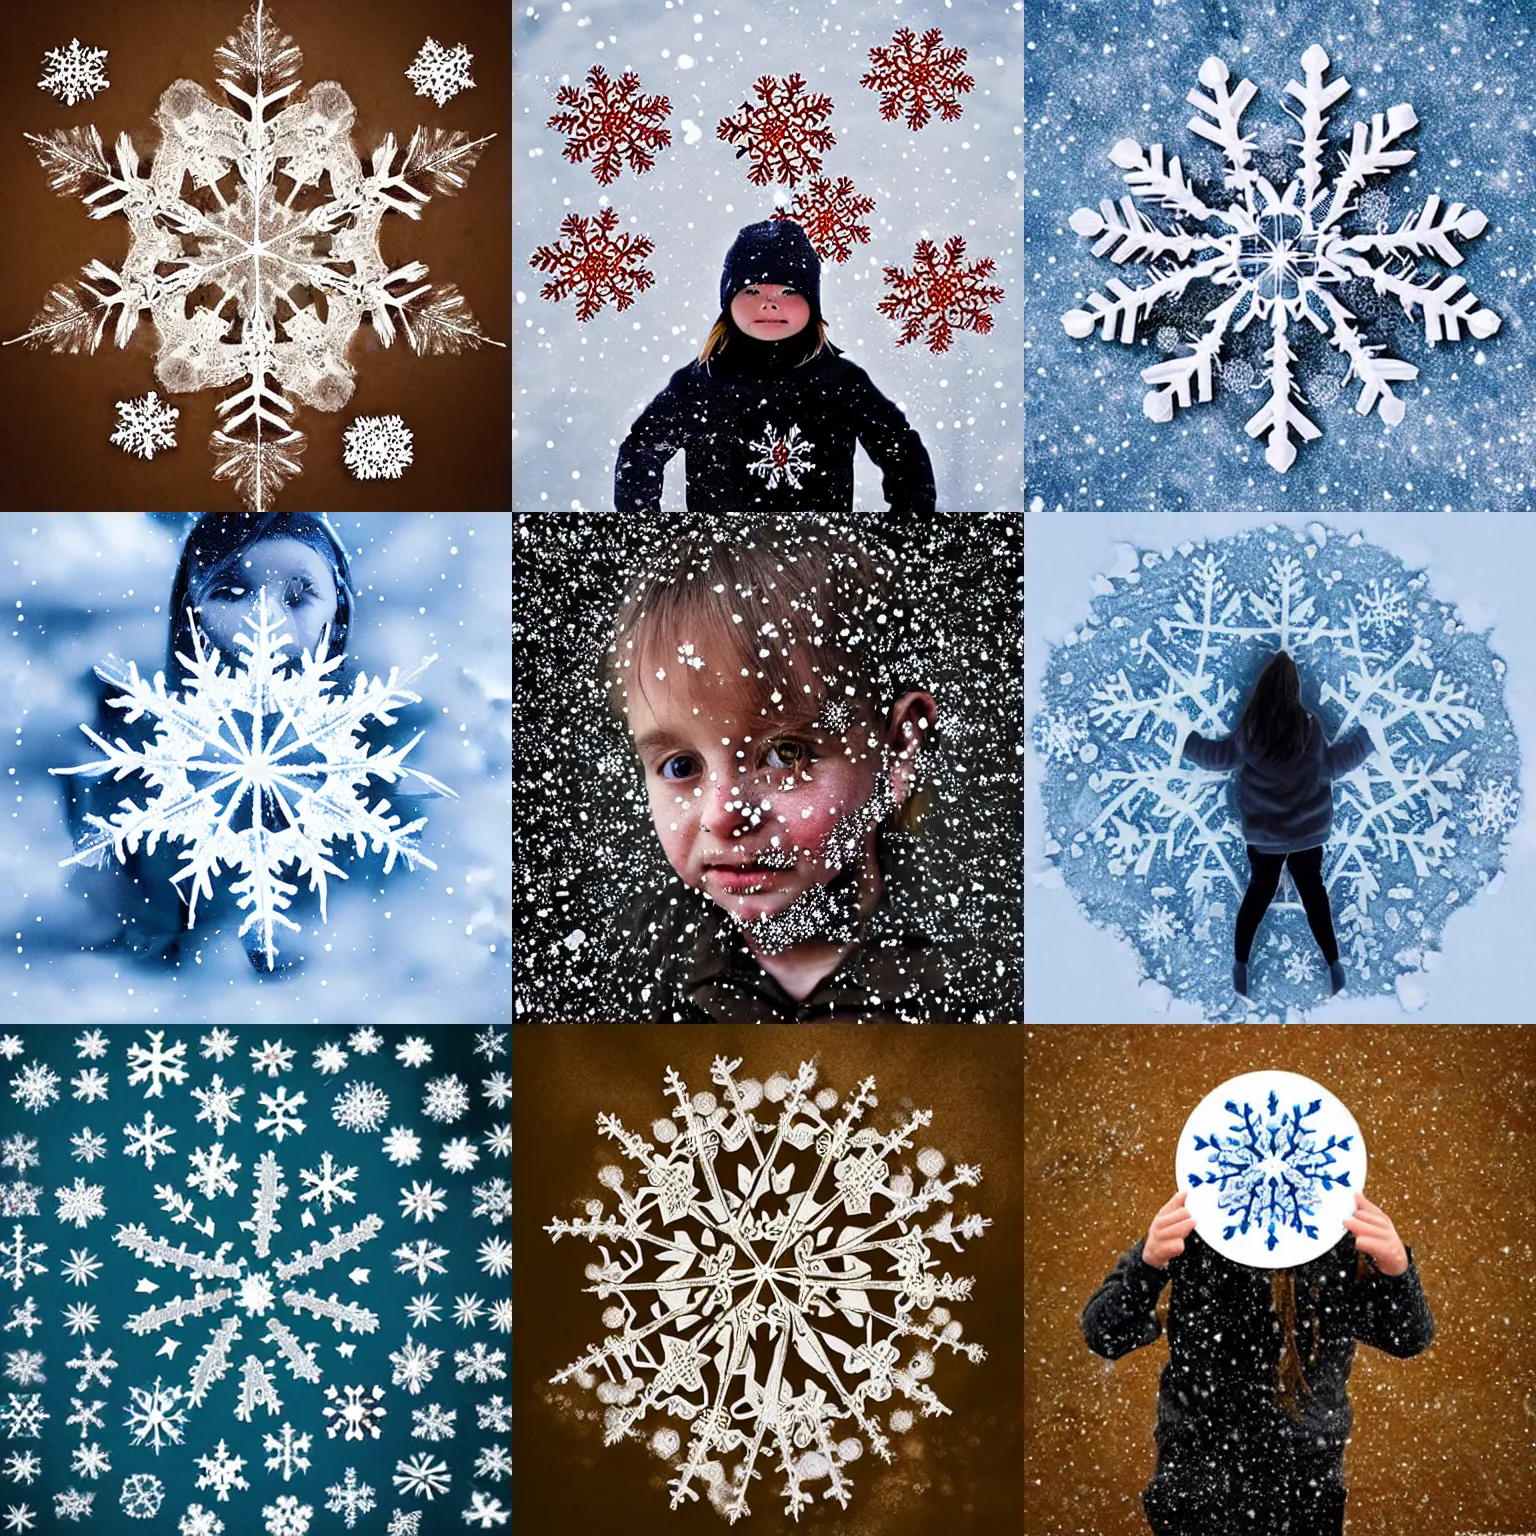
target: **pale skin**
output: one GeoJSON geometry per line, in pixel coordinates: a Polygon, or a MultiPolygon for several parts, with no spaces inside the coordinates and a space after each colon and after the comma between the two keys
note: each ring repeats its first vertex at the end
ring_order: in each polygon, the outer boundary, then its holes
{"type": "MultiPolygon", "coordinates": [[[[664,854],[680,879],[744,923],[781,913],[813,885],[828,883],[841,867],[828,862],[825,843],[835,828],[866,806],[883,771],[898,805],[911,793],[917,749],[937,716],[932,695],[909,691],[893,702],[884,721],[856,724],[839,734],[817,723],[788,725],[771,719],[737,720],[732,713],[723,677],[712,669],[684,669],[682,678],[628,694],[628,722],[643,769],[652,817],[664,854]]],[[[770,956],[747,936],[755,960],[793,998],[801,1000],[838,967],[851,946],[811,939],[770,956]]],[[[860,915],[875,911],[884,884],[876,855],[876,827],[872,820],[859,834],[860,915]]]]}
{"type": "MultiPolygon", "coordinates": [[[[1354,1213],[1344,1219],[1344,1226],[1355,1236],[1357,1249],[1372,1259],[1380,1271],[1390,1277],[1406,1273],[1409,1263],[1406,1249],[1386,1213],[1357,1191],[1354,1213]]],[[[1181,1191],[1164,1205],[1153,1218],[1143,1249],[1143,1261],[1155,1268],[1164,1269],[1171,1259],[1183,1253],[1186,1239],[1195,1226],[1195,1219],[1186,1209],[1187,1191],[1181,1191]]]]}
{"type": "Polygon", "coordinates": [[[265,588],[269,604],[284,616],[287,629],[302,649],[314,651],[326,626],[334,623],[337,612],[337,591],[329,562],[316,550],[296,538],[281,537],[262,540],[241,553],[233,570],[217,576],[200,591],[194,609],[199,625],[211,643],[228,656],[238,656],[233,637],[243,626],[247,628],[258,607],[259,593],[265,588]]]}
{"type": "Polygon", "coordinates": [[[763,283],[746,286],[732,298],[729,308],[733,321],[743,334],[764,341],[776,341],[789,338],[804,330],[810,319],[810,303],[791,285],[763,283]]]}

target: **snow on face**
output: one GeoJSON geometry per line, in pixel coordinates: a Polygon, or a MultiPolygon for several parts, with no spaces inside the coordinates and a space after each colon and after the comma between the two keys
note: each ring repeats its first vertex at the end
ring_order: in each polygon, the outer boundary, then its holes
{"type": "Polygon", "coordinates": [[[748,285],[731,299],[730,312],[737,327],[745,334],[759,340],[774,341],[786,339],[804,330],[810,319],[810,304],[793,286],[768,283],[748,285]]]}
{"type": "Polygon", "coordinates": [[[282,537],[262,540],[243,551],[233,565],[224,566],[199,583],[195,611],[204,633],[226,656],[237,655],[233,637],[257,607],[261,589],[267,589],[269,600],[286,615],[288,629],[303,650],[315,650],[327,625],[335,623],[337,611],[336,583],[329,564],[319,552],[297,539],[282,537]]]}

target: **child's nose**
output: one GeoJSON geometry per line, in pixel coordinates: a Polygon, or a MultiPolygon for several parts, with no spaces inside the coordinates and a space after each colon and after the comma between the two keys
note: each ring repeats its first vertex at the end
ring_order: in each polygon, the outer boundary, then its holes
{"type": "Polygon", "coordinates": [[[704,793],[705,802],[702,823],[705,830],[712,836],[722,840],[738,837],[761,825],[771,807],[760,797],[751,781],[745,778],[735,777],[729,782],[713,778],[704,793]]]}

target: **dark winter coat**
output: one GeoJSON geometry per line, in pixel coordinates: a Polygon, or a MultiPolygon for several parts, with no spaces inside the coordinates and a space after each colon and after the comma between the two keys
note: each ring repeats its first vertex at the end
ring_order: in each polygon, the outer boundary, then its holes
{"type": "Polygon", "coordinates": [[[1296,758],[1279,762],[1262,759],[1251,753],[1242,731],[1214,740],[1190,731],[1180,754],[1203,768],[1221,771],[1237,768],[1235,795],[1246,843],[1263,852],[1281,855],[1323,845],[1331,832],[1333,812],[1332,781],[1358,767],[1374,748],[1363,725],[1342,741],[1329,746],[1321,720],[1308,713],[1309,731],[1306,747],[1296,758]]]}
{"type": "Polygon", "coordinates": [[[1275,1371],[1286,1342],[1271,1300],[1271,1271],[1229,1261],[1192,1233],[1164,1271],[1145,1264],[1138,1241],[1087,1303],[1080,1322],[1090,1350],[1112,1360],[1154,1341],[1163,1330],[1154,1310],[1164,1283],[1172,1283],[1167,1325],[1169,1356],[1162,1373],[1157,1404],[1157,1467],[1143,1500],[1154,1530],[1220,1536],[1237,1531],[1305,1536],[1342,1528],[1344,1448],[1353,1420],[1346,1388],[1358,1341],[1403,1359],[1423,1351],[1433,1339],[1433,1323],[1412,1256],[1403,1275],[1388,1277],[1366,1260],[1362,1276],[1354,1236],[1348,1233],[1327,1253],[1293,1271],[1296,1306],[1295,1338],[1307,1387],[1297,1394],[1297,1419],[1280,1400],[1275,1371]]]}
{"type": "Polygon", "coordinates": [[[764,343],[737,334],[704,365],[696,361],[675,372],[666,388],[643,410],[619,449],[615,477],[615,510],[656,513],[661,507],[664,465],[680,450],[686,454],[687,511],[847,512],[853,510],[855,442],[883,472],[883,493],[891,511],[932,513],[936,494],[932,463],[918,434],[863,370],[830,348],[796,366],[804,350],[784,351],[792,342],[764,343]]]}

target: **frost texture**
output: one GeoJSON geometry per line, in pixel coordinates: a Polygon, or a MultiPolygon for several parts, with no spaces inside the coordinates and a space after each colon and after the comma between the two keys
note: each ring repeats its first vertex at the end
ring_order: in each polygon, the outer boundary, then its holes
{"type": "Polygon", "coordinates": [[[156,452],[176,447],[175,424],[180,411],[160,400],[154,390],[145,396],[115,403],[119,421],[109,440],[126,452],[148,460],[153,458],[156,452]]]}
{"type": "Polygon", "coordinates": [[[102,65],[108,56],[108,50],[82,46],[77,38],[73,38],[68,45],[46,51],[44,55],[44,73],[38,84],[39,88],[53,95],[68,107],[86,98],[94,99],[97,93],[110,87],[102,65]]]}
{"type": "Polygon", "coordinates": [[[989,306],[1002,301],[1003,287],[982,281],[995,270],[995,261],[989,257],[964,266],[964,237],[956,236],[946,239],[942,258],[932,240],[917,241],[912,269],[889,266],[884,269],[884,282],[889,292],[876,306],[888,319],[905,321],[897,346],[905,345],[924,336],[931,352],[936,354],[949,349],[956,329],[986,334],[993,328],[989,306]]]}
{"type": "Polygon", "coordinates": [[[413,62],[404,73],[414,86],[416,95],[431,97],[439,108],[464,90],[474,88],[475,84],[469,73],[473,57],[462,43],[450,49],[442,47],[429,35],[413,62]]]}
{"type": "Polygon", "coordinates": [[[805,94],[805,78],[796,72],[783,79],[765,75],[756,80],[752,89],[760,104],[744,102],[736,114],[718,120],[717,138],[738,146],[736,158],[748,157],[748,180],[760,187],[774,182],[793,183],[802,177],[818,173],[822,167],[821,153],[833,148],[837,141],[831,130],[821,126],[832,110],[832,99],[824,93],[805,94]]]}
{"type": "Polygon", "coordinates": [[[557,104],[568,109],[550,117],[547,126],[568,136],[562,155],[574,165],[590,159],[597,182],[606,186],[620,177],[625,161],[637,175],[653,168],[656,152],[671,146],[671,132],[662,126],[671,109],[667,96],[647,96],[639,91],[639,75],[626,70],[615,83],[599,64],[589,69],[585,90],[563,84],[556,95],[557,104]]]}
{"type": "Polygon", "coordinates": [[[455,353],[488,341],[454,285],[431,284],[421,261],[390,268],[380,250],[380,224],[390,211],[418,220],[427,201],[461,191],[488,138],[470,140],[459,130],[417,128],[402,158],[393,134],[385,134],[365,167],[350,142],[357,109],[341,85],[329,80],[300,95],[302,53],[257,2],[217,55],[227,107],[216,102],[195,82],[179,79],[163,92],[154,117],[161,139],[147,173],[128,134],[120,134],[110,161],[94,125],[28,135],[56,193],[81,196],[94,219],[121,213],[130,225],[131,247],[120,271],[93,259],[78,286],[58,284],[21,340],[59,352],[95,352],[116,312],[114,340],[123,348],[147,310],[157,333],[156,377],[170,393],[238,386],[217,408],[223,423],[211,436],[216,478],[229,480],[246,506],[264,511],[299,468],[306,437],[291,424],[298,403],[337,412],[352,396],[354,373],[347,352],[366,314],[381,345],[389,346],[400,329],[417,354],[455,353]],[[213,305],[193,297],[204,289],[219,293],[213,305]]]}
{"type": "MultiPolygon", "coordinates": [[[[1519,783],[1519,747],[1503,701],[1505,663],[1430,590],[1429,579],[1357,534],[1345,538],[1314,523],[1308,530],[1269,528],[1179,548],[1169,557],[1143,552],[1126,574],[1102,578],[1091,617],[1050,655],[1032,737],[1060,749],[1082,737],[1073,755],[1055,749],[1045,760],[1046,851],[1092,919],[1132,939],[1147,974],[1218,1019],[1241,1007],[1230,989],[1230,939],[1249,870],[1227,775],[1180,764],[1177,754],[1187,729],[1215,738],[1232,730],[1256,675],[1277,648],[1290,651],[1302,676],[1303,702],[1321,719],[1330,743],[1367,724],[1377,747],[1363,765],[1334,785],[1334,822],[1322,866],[1352,992],[1380,995],[1432,965],[1447,915],[1479,891],[1500,868],[1501,838],[1477,834],[1484,822],[1475,787],[1494,779],[1519,783]],[[1405,597],[1400,616],[1387,622],[1370,597],[1389,585],[1405,597]],[[1050,721],[1082,721],[1084,730],[1063,735],[1050,721]]],[[[1316,950],[1288,875],[1257,936],[1248,974],[1253,1004],[1275,1013],[1314,1007],[1327,1000],[1320,967],[1289,963],[1316,950]]]]}
{"type": "Polygon", "coordinates": [[[394,783],[409,775],[440,795],[454,792],[403,762],[420,737],[397,749],[367,750],[362,723],[373,718],[389,726],[399,705],[420,702],[405,686],[436,659],[434,655],[403,675],[393,667],[387,681],[361,673],[349,695],[328,680],[343,658],[324,659],[326,636],[285,676],[283,620],[262,590],[258,612],[234,638],[243,655],[242,670],[226,672],[193,624],[193,657],[177,656],[186,670],[180,695],[168,694],[163,673],[148,682],[132,662],[100,664],[96,675],[124,690],[108,702],[132,722],[147,714],[157,723],[157,738],[143,749],[104,740],[86,725],[81,728],[106,757],[100,762],[50,772],[143,776],[160,794],[141,808],[130,798],[112,818],[86,817],[95,829],[63,864],[99,863],[110,849],[122,861],[145,840],[151,853],[162,836],[186,844],[174,882],[190,881],[188,927],[194,927],[198,897],[211,897],[217,872],[243,872],[230,886],[246,916],[240,934],[254,930],[267,969],[276,968],[278,926],[300,933],[302,927],[284,914],[299,886],[282,876],[286,866],[318,890],[324,922],[329,876],[348,878],[328,857],[332,842],[351,838],[358,854],[384,852],[386,875],[399,857],[411,868],[437,866],[420,852],[414,838],[426,819],[403,824],[385,799],[371,805],[362,797],[368,778],[394,783]]]}
{"type": "Polygon", "coordinates": [[[592,218],[570,213],[561,223],[562,241],[534,249],[529,262],[538,271],[557,274],[540,288],[540,297],[556,303],[577,292],[576,319],[583,322],[597,315],[609,301],[621,312],[632,306],[636,295],[653,285],[655,275],[642,264],[654,249],[654,241],[643,235],[615,234],[619,221],[617,212],[609,206],[592,218]]]}
{"type": "Polygon", "coordinates": [[[907,126],[915,132],[926,125],[935,107],[943,121],[959,120],[964,110],[958,96],[974,89],[975,78],[961,70],[967,56],[965,48],[943,46],[943,32],[937,28],[927,29],[920,39],[909,27],[897,30],[890,45],[870,49],[872,69],[861,77],[860,84],[881,94],[881,117],[889,121],[904,116],[907,126]]]}
{"type": "Polygon", "coordinates": [[[349,425],[343,435],[344,463],[354,477],[361,480],[380,478],[399,479],[413,459],[413,435],[398,413],[378,416],[360,416],[349,425]]]}
{"type": "Polygon", "coordinates": [[[980,1361],[985,1351],[964,1342],[947,1303],[969,1299],[971,1280],[938,1273],[943,1245],[958,1253],[990,1223],[978,1215],[955,1219],[955,1191],[979,1183],[980,1170],[957,1164],[945,1179],[943,1154],[930,1147],[916,1153],[917,1176],[900,1162],[933,1115],[921,1109],[888,1134],[860,1124],[876,1099],[874,1078],[865,1079],[835,1116],[836,1091],[815,1089],[816,1068],[804,1062],[793,1079],[776,1073],[764,1083],[735,1077],[741,1062],[715,1058],[712,1091],[693,1093],[671,1068],[665,1079],[675,1107],[652,1127],[653,1143],[604,1114],[597,1124],[641,1170],[631,1189],[618,1166],[599,1174],[619,1205],[615,1215],[593,1200],[584,1219],[552,1221],[550,1237],[584,1237],[601,1257],[586,1270],[601,1301],[607,1337],[552,1378],[557,1383],[598,1379],[597,1396],[606,1406],[605,1444],[636,1437],[648,1413],[673,1417],[688,1426],[689,1442],[664,1429],[675,1473],[669,1484],[674,1509],[704,1493],[731,1523],[749,1513],[748,1496],[763,1454],[784,1474],[785,1511],[796,1519],[816,1501],[809,1484],[826,1481],[824,1496],[847,1508],[852,1486],[847,1467],[863,1450],[893,1460],[887,1429],[908,1427],[911,1413],[882,1408],[896,1394],[926,1415],[948,1412],[926,1383],[943,1348],[980,1361]]]}
{"type": "MultiPolygon", "coordinates": [[[[1328,113],[1351,89],[1345,78],[1324,82],[1332,61],[1316,43],[1301,56],[1304,81],[1285,86],[1302,137],[1274,145],[1299,151],[1299,164],[1282,193],[1254,156],[1260,136],[1243,134],[1240,120],[1258,91],[1247,79],[1229,91],[1230,71],[1218,57],[1207,58],[1187,99],[1198,111],[1186,126],[1224,153],[1226,204],[1208,203],[1176,157],[1166,162],[1163,147],[1122,138],[1109,151],[1131,194],[1074,212],[1069,223],[1078,236],[1095,240],[1093,255],[1146,264],[1152,281],[1136,288],[1116,279],[1061,318],[1068,335],[1084,340],[1098,327],[1103,338],[1131,344],[1156,306],[1183,297],[1193,282],[1211,285],[1200,330],[1174,339],[1178,354],[1144,369],[1146,417],[1166,424],[1178,408],[1213,399],[1213,377],[1233,339],[1257,320],[1270,328],[1270,344],[1263,354],[1266,401],[1245,425],[1248,436],[1267,438],[1266,462],[1282,474],[1297,460],[1297,442],[1322,436],[1305,409],[1337,396],[1339,385],[1305,394],[1298,382],[1294,328],[1305,321],[1349,363],[1342,382],[1360,381],[1355,410],[1396,426],[1406,410],[1391,385],[1416,379],[1418,369],[1365,340],[1362,295],[1395,300],[1410,319],[1419,310],[1428,344],[1459,339],[1463,325],[1478,340],[1493,336],[1501,323],[1454,274],[1420,277],[1420,264],[1431,259],[1454,268],[1464,259],[1454,240],[1475,238],[1487,228],[1486,216],[1458,201],[1445,209],[1433,193],[1392,231],[1383,216],[1386,205],[1360,196],[1369,177],[1385,177],[1414,158],[1414,151],[1394,146],[1419,123],[1412,106],[1401,103],[1356,124],[1331,184],[1326,175],[1328,113]],[[1161,223],[1145,211],[1160,206],[1161,223]]],[[[1247,361],[1236,358],[1226,369],[1229,388],[1254,383],[1247,361]]],[[[1265,154],[1261,165],[1272,173],[1286,162],[1265,154]]]]}

